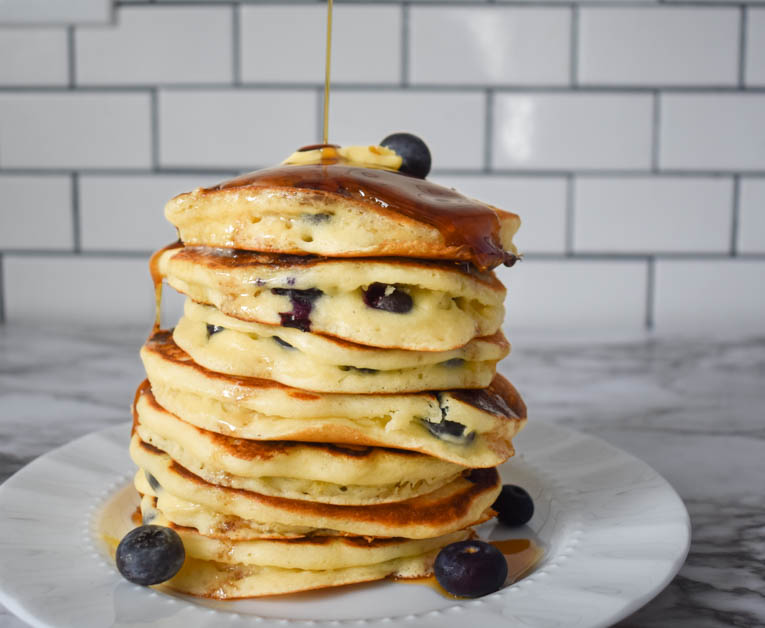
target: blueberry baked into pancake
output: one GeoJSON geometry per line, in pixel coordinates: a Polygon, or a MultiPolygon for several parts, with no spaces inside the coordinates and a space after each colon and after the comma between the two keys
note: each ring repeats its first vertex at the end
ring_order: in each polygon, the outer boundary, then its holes
{"type": "Polygon", "coordinates": [[[130,455],[138,467],[134,482],[141,499],[143,525],[127,535],[116,552],[118,565],[173,553],[174,564],[141,566],[140,584],[159,583],[188,594],[225,599],[273,595],[381,579],[429,576],[442,549],[474,539],[472,527],[496,515],[492,508],[502,489],[496,467],[514,454],[512,440],[527,420],[525,404],[512,384],[495,371],[511,348],[502,331],[505,291],[492,269],[519,259],[512,239],[521,222],[517,216],[427,181],[431,154],[419,137],[397,133],[376,146],[309,146],[294,153],[280,165],[175,197],[166,205],[166,216],[177,228],[181,240],[155,253],[150,264],[159,302],[163,280],[186,296],[184,314],[171,331],[156,327],[140,352],[147,376],[136,393],[130,455]]]}

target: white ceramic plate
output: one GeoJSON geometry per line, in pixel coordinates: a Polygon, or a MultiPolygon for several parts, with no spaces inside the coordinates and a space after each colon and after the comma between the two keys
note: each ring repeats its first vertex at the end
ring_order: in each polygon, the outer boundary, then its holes
{"type": "Polygon", "coordinates": [[[129,526],[131,491],[127,490],[134,468],[127,454],[129,427],[115,427],[86,436],[37,459],[0,486],[0,601],[32,626],[85,628],[126,627],[185,628],[376,625],[426,626],[435,628],[578,627],[609,626],[641,606],[665,587],[683,563],[690,541],[689,517],[682,502],[667,482],[646,464],[594,437],[538,422],[529,424],[516,441],[519,454],[502,468],[503,481],[523,485],[535,500],[536,512],[528,527],[513,531],[489,522],[478,529],[484,538],[535,537],[547,551],[532,573],[511,587],[477,600],[453,601],[426,587],[386,581],[323,592],[256,600],[221,602],[183,597],[133,585],[122,579],[111,562],[100,531],[107,517],[121,519],[120,525],[129,526]]]}

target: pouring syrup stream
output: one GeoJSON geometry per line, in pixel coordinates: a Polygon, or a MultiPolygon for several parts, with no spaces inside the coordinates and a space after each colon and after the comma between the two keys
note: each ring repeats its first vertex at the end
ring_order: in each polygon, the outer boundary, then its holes
{"type": "Polygon", "coordinates": [[[326,45],[325,68],[324,108],[323,109],[323,138],[322,142],[324,145],[328,144],[329,105],[330,83],[331,55],[332,24],[333,4],[333,0],[328,0],[327,7],[326,45]]]}

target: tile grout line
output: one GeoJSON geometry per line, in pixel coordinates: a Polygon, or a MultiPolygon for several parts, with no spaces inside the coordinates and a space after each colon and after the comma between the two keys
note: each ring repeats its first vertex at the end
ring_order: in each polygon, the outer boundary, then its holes
{"type": "Polygon", "coordinates": [[[410,7],[409,2],[403,2],[401,6],[401,56],[400,83],[402,87],[408,87],[410,80],[409,64],[410,62],[410,7]]]}
{"type": "Polygon", "coordinates": [[[660,139],[661,117],[660,92],[656,89],[653,94],[652,113],[652,133],[651,156],[651,172],[655,174],[659,172],[660,168],[660,139]]]}
{"type": "Polygon", "coordinates": [[[483,173],[490,173],[492,169],[493,140],[494,134],[494,93],[492,89],[488,88],[485,93],[484,130],[484,138],[483,173]]]}
{"type": "Polygon", "coordinates": [[[81,225],[80,200],[79,173],[73,171],[71,178],[72,229],[73,241],[73,249],[75,253],[81,253],[81,225]]]}
{"type": "MultiPolygon", "coordinates": [[[[409,0],[411,4],[417,4],[441,8],[448,7],[472,7],[484,5],[499,4],[524,7],[534,5],[567,7],[571,6],[571,0],[537,0],[532,3],[525,0],[409,0]]],[[[217,5],[217,0],[207,0],[203,3],[199,0],[115,0],[113,4],[117,7],[124,7],[143,6],[156,3],[162,5],[200,6],[200,4],[217,5]]],[[[721,7],[730,7],[729,3],[724,0],[658,0],[658,4],[666,4],[670,6],[687,6],[697,8],[705,8],[710,6],[721,7]]],[[[579,4],[587,6],[628,7],[645,7],[645,0],[580,0],[579,4]]],[[[364,6],[397,5],[401,4],[401,0],[335,0],[335,4],[358,5],[364,6]]],[[[282,3],[277,0],[237,0],[244,4],[259,5],[278,5],[282,3]]],[[[324,0],[290,0],[289,5],[300,6],[322,4],[324,0]]],[[[759,5],[763,4],[763,0],[749,0],[751,4],[759,5]]]]}
{"type": "MultiPolygon", "coordinates": [[[[659,91],[665,94],[687,94],[703,96],[714,94],[765,94],[765,86],[749,86],[742,90],[738,85],[687,85],[655,84],[650,86],[594,84],[580,85],[540,83],[503,83],[491,85],[491,89],[501,93],[514,93],[530,95],[545,94],[613,94],[639,96],[650,95],[659,91]]],[[[323,86],[323,80],[311,82],[256,82],[243,82],[237,85],[208,82],[112,84],[77,84],[78,91],[82,93],[143,93],[151,89],[161,89],[169,91],[292,91],[309,90],[323,86]]],[[[403,86],[398,82],[383,82],[333,83],[332,90],[346,92],[391,91],[423,93],[479,93],[488,88],[487,84],[463,83],[419,83],[403,86]]],[[[43,93],[64,93],[72,90],[67,86],[38,85],[34,86],[18,86],[0,85],[0,93],[38,94],[43,93]]]]}
{"type": "Polygon", "coordinates": [[[746,60],[747,37],[748,17],[748,7],[745,5],[740,6],[739,32],[738,69],[738,87],[742,89],[745,88],[746,60]]]}
{"type": "Polygon", "coordinates": [[[75,27],[70,24],[67,28],[67,55],[68,77],[68,88],[71,89],[75,88],[76,82],[75,33],[75,27]]]}
{"type": "Polygon", "coordinates": [[[733,180],[732,205],[730,232],[730,254],[733,258],[738,256],[738,245],[737,247],[740,217],[740,211],[741,179],[740,175],[734,175],[733,180]]]}
{"type": "Polygon", "coordinates": [[[150,112],[151,118],[150,122],[151,158],[151,171],[156,173],[159,169],[160,161],[159,132],[159,105],[158,100],[159,96],[157,88],[153,88],[150,93],[150,112]]]}
{"type": "Polygon", "coordinates": [[[565,237],[564,250],[566,256],[572,256],[574,252],[574,204],[575,180],[573,175],[567,175],[566,180],[565,221],[565,237]]]}
{"type": "Polygon", "coordinates": [[[647,258],[646,293],[645,316],[645,329],[649,331],[653,331],[655,324],[655,256],[652,255],[647,258]]]}
{"type": "MultiPolygon", "coordinates": [[[[482,165],[474,168],[437,168],[432,171],[433,176],[465,176],[484,175],[500,178],[523,178],[527,177],[545,179],[562,178],[573,176],[630,178],[651,175],[660,178],[680,178],[729,179],[739,174],[748,178],[765,179],[765,170],[740,171],[663,169],[654,173],[649,169],[613,169],[597,168],[566,170],[554,169],[520,169],[495,168],[486,173],[482,165]]],[[[228,167],[192,166],[161,166],[155,169],[150,168],[110,167],[101,168],[83,167],[76,169],[81,175],[94,176],[141,176],[153,174],[178,175],[216,175],[233,176],[243,169],[257,167],[265,168],[272,164],[264,162],[259,164],[243,163],[228,167]]],[[[58,176],[72,174],[72,168],[30,167],[0,167],[0,173],[7,175],[58,176]]]]}
{"type": "Polygon", "coordinates": [[[575,3],[571,8],[570,46],[570,81],[572,87],[578,85],[579,45],[579,6],[575,3]]]}
{"type": "Polygon", "coordinates": [[[241,4],[232,5],[232,79],[234,85],[241,85],[242,81],[241,68],[241,26],[241,4]]]}
{"type": "Polygon", "coordinates": [[[6,322],[5,300],[4,287],[4,255],[0,252],[0,325],[6,322]]]}

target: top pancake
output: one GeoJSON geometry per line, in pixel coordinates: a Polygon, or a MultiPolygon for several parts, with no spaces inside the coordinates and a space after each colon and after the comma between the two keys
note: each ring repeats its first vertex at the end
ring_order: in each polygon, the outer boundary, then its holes
{"type": "Polygon", "coordinates": [[[206,189],[201,188],[178,196],[167,203],[164,215],[178,228],[181,239],[187,245],[233,248],[273,253],[335,257],[408,257],[470,262],[483,271],[504,263],[512,265],[518,252],[511,239],[521,224],[518,216],[466,197],[453,190],[426,180],[386,170],[335,163],[320,164],[286,165],[254,172],[206,189]]]}

